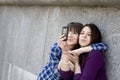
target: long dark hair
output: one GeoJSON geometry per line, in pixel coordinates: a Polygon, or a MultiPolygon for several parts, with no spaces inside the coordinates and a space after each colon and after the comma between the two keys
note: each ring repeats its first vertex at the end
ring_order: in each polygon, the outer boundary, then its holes
{"type": "MultiPolygon", "coordinates": [[[[67,28],[67,34],[69,31],[73,31],[78,33],[79,35],[83,27],[83,24],[78,22],[72,22],[67,25],[68,30],[67,28]]],[[[80,48],[79,42],[78,44],[75,44],[72,50],[79,48],[80,48]]]]}
{"type": "MultiPolygon", "coordinates": [[[[90,44],[100,43],[102,40],[101,32],[100,31],[96,25],[92,23],[84,25],[83,29],[85,27],[89,27],[91,31],[91,40],[90,44]]],[[[82,53],[84,54],[79,55],[79,64],[81,65],[85,62],[87,55],[87,53],[82,53]]]]}

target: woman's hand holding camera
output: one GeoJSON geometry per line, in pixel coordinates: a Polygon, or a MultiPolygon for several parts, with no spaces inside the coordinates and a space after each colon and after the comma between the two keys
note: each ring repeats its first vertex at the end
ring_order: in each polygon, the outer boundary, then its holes
{"type": "Polygon", "coordinates": [[[61,35],[58,41],[58,44],[61,49],[62,49],[63,53],[66,53],[69,49],[67,45],[67,43],[68,42],[64,41],[66,39],[65,35],[61,35]]]}

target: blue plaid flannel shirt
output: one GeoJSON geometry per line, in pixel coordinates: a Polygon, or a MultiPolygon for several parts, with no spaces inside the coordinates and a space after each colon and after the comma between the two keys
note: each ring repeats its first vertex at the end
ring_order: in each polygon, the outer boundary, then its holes
{"type": "MultiPolygon", "coordinates": [[[[59,72],[57,68],[61,57],[62,51],[58,45],[57,43],[54,43],[51,48],[50,51],[50,59],[46,66],[45,66],[39,74],[37,80],[61,80],[61,78],[59,72]]],[[[105,51],[107,49],[107,45],[102,43],[96,43],[98,44],[93,44],[91,45],[92,49],[92,50],[105,51]]]]}

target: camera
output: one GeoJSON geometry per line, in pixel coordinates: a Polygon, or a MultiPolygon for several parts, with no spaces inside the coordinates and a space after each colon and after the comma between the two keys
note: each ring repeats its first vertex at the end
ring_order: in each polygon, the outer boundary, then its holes
{"type": "Polygon", "coordinates": [[[67,34],[67,32],[68,28],[65,26],[63,26],[62,29],[62,36],[63,34],[67,37],[66,38],[64,41],[68,40],[67,39],[68,32],[67,34]]]}

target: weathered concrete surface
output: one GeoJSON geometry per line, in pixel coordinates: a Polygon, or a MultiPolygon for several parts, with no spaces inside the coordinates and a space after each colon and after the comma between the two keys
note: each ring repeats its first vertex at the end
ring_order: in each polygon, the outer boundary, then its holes
{"type": "Polygon", "coordinates": [[[120,39],[120,34],[119,33],[115,33],[117,34],[114,34],[110,36],[109,35],[106,39],[106,41],[110,43],[108,46],[109,46],[109,49],[107,53],[108,53],[107,56],[106,63],[107,61],[107,68],[106,66],[108,76],[108,80],[119,80],[120,76],[120,41],[119,37],[120,39]]]}
{"type": "MultiPolygon", "coordinates": [[[[2,75],[2,78],[1,76],[0,80],[37,80],[37,76],[23,69],[19,68],[19,67],[9,63],[3,63],[5,64],[0,63],[0,65],[1,65],[5,66],[3,67],[3,71],[0,76],[2,75]]],[[[1,69],[1,68],[0,67],[0,69],[1,69]]]]}
{"type": "MultiPolygon", "coordinates": [[[[84,24],[91,22],[92,22],[99,26],[103,36],[103,41],[107,43],[109,47],[108,51],[106,53],[106,64],[107,74],[108,80],[119,80],[120,76],[120,60],[119,62],[120,53],[119,55],[120,49],[119,50],[120,42],[120,26],[119,28],[120,22],[120,9],[118,8],[112,8],[106,7],[108,8],[102,7],[90,7],[60,6],[42,6],[44,7],[36,6],[1,6],[0,9],[0,80],[17,80],[17,77],[22,80],[22,76],[14,74],[8,75],[6,78],[6,74],[9,74],[9,68],[14,71],[19,73],[22,74],[20,70],[15,68],[14,66],[8,67],[6,66],[11,66],[8,64],[14,65],[22,69],[35,75],[38,75],[39,72],[49,59],[49,49],[52,44],[57,41],[57,40],[61,33],[61,30],[62,26],[67,24],[72,21],[75,21],[80,22],[84,24]],[[15,79],[13,76],[16,75],[15,79]]],[[[30,79],[25,79],[28,80],[30,79]]]]}
{"type": "Polygon", "coordinates": [[[107,6],[108,7],[115,6],[113,7],[118,6],[120,5],[120,0],[0,0],[0,4],[3,5],[7,5],[5,4],[10,5],[26,5],[24,6],[29,5],[54,5],[61,6],[59,5],[64,6],[62,5],[67,6],[107,6]]]}
{"type": "Polygon", "coordinates": [[[30,9],[26,8],[18,7],[0,7],[0,23],[1,27],[0,34],[1,32],[0,36],[1,48],[0,52],[1,54],[0,59],[2,59],[2,61],[18,65],[18,66],[28,70],[35,73],[38,69],[34,67],[39,67],[39,70],[42,62],[42,58],[39,57],[44,54],[44,48],[46,35],[47,25],[48,12],[48,8],[37,8],[31,7],[30,9]]]}

